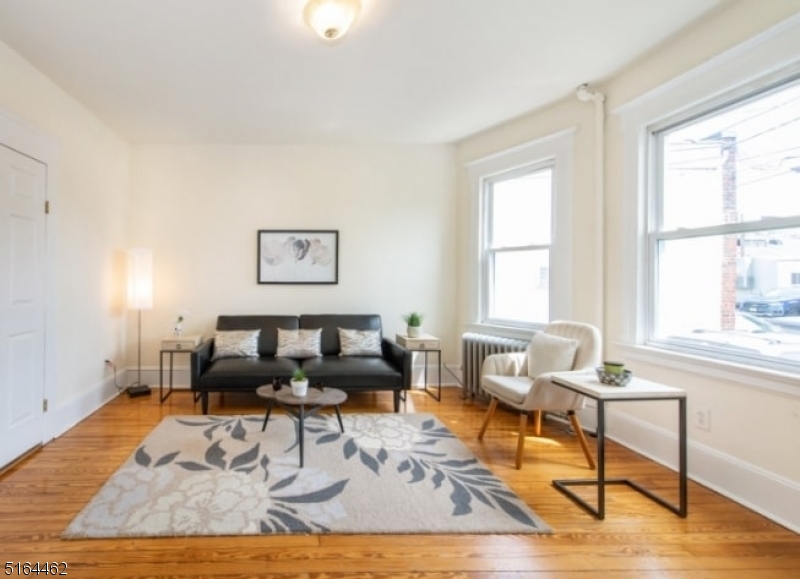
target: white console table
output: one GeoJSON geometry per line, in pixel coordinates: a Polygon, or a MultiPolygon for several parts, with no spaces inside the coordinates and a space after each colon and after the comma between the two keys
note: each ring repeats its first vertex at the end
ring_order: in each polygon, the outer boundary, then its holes
{"type": "Polygon", "coordinates": [[[553,384],[583,395],[597,401],[597,479],[587,479],[553,480],[555,487],[597,518],[605,519],[605,486],[613,484],[626,484],[681,517],[687,517],[687,423],[686,392],[682,389],[634,377],[626,386],[619,387],[604,385],[594,374],[574,373],[555,373],[552,379],[553,384]],[[605,478],[605,404],[609,402],[630,401],[652,401],[654,400],[678,400],[678,425],[679,463],[678,467],[679,487],[679,505],[673,504],[628,478],[605,478]],[[592,485],[597,487],[597,507],[592,506],[568,487],[592,485]]]}

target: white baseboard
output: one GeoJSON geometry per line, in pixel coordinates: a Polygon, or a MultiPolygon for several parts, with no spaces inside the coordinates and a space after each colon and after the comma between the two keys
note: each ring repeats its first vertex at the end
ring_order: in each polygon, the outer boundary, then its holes
{"type": "MultiPolygon", "coordinates": [[[[190,370],[189,366],[179,366],[175,365],[173,369],[173,389],[190,389],[190,370]]],[[[158,367],[143,367],[141,371],[141,383],[149,386],[153,392],[158,391],[161,383],[159,373],[160,371],[158,367]]],[[[126,386],[137,381],[138,377],[138,370],[135,368],[128,368],[124,385],[126,386]]],[[[165,367],[163,378],[163,389],[169,388],[169,372],[165,367]]]]}
{"type": "MultiPolygon", "coordinates": [[[[416,364],[412,367],[411,388],[421,388],[424,386],[425,368],[424,364],[416,364]]],[[[439,366],[436,362],[435,357],[429,357],[427,368],[427,381],[429,386],[438,384],[439,366]]],[[[450,366],[442,362],[441,369],[441,383],[442,387],[460,386],[446,366],[450,366]]]]}
{"type": "MultiPolygon", "coordinates": [[[[690,436],[688,443],[688,472],[689,478],[795,532],[800,534],[800,485],[734,457],[693,441],[690,436]]],[[[608,410],[607,415],[607,437],[662,465],[677,472],[678,456],[677,435],[624,413],[608,410]]],[[[585,413],[587,430],[595,429],[594,412],[585,413]]]]}
{"type": "MultiPolygon", "coordinates": [[[[66,402],[50,408],[45,422],[46,426],[45,438],[44,442],[48,442],[67,431],[99,409],[121,393],[114,384],[113,376],[110,376],[88,391],[66,402]]],[[[126,373],[121,370],[118,374],[118,381],[122,379],[126,373]]]]}

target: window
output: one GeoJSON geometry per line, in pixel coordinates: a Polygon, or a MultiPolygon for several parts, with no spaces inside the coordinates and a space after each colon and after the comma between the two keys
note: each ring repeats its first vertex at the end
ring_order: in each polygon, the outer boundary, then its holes
{"type": "Polygon", "coordinates": [[[549,276],[552,236],[551,218],[552,212],[553,167],[549,165],[515,171],[489,178],[484,181],[485,232],[484,263],[485,304],[486,320],[508,325],[546,323],[549,319],[549,276]]]}
{"type": "Polygon", "coordinates": [[[468,164],[472,193],[473,222],[470,234],[474,260],[469,265],[469,279],[475,283],[469,290],[469,300],[473,318],[472,327],[474,331],[490,331],[507,335],[528,335],[530,330],[539,329],[554,319],[569,319],[572,313],[571,264],[571,220],[573,131],[569,129],[468,164]]]}
{"type": "Polygon", "coordinates": [[[699,351],[708,356],[743,361],[768,367],[800,369],[800,232],[800,81],[795,79],[750,93],[697,114],[651,129],[653,152],[653,181],[648,241],[650,264],[649,341],[670,347],[699,351]]]}

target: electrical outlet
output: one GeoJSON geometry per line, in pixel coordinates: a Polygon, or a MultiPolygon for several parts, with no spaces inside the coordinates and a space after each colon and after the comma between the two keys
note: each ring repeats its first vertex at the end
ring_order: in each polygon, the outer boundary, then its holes
{"type": "Polygon", "coordinates": [[[711,409],[705,409],[703,410],[696,410],[694,414],[694,424],[696,428],[702,430],[707,431],[711,430],[711,409]]]}

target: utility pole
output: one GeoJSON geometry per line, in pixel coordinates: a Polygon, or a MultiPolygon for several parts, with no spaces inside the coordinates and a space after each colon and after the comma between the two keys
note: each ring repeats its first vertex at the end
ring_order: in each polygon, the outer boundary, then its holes
{"type": "MultiPolygon", "coordinates": [[[[722,285],[721,292],[721,316],[720,323],[722,331],[735,329],[737,265],[738,248],[737,243],[739,235],[723,235],[722,285]]],[[[722,163],[722,206],[724,223],[734,223],[738,222],[737,199],[737,136],[720,136],[722,163]]]]}

